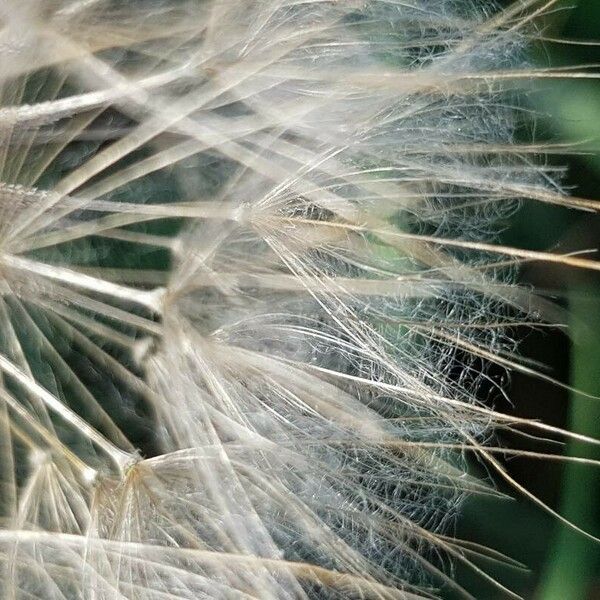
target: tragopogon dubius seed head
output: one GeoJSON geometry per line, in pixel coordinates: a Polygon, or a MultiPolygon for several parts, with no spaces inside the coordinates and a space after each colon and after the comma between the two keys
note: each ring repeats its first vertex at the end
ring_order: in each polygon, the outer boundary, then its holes
{"type": "Polygon", "coordinates": [[[514,100],[523,80],[554,74],[531,69],[521,54],[544,3],[523,0],[503,11],[474,0],[260,0],[53,0],[3,1],[0,11],[0,398],[2,513],[0,536],[3,598],[138,599],[433,598],[444,587],[470,597],[448,574],[447,562],[462,563],[514,598],[474,562],[472,549],[447,534],[465,494],[498,492],[468,473],[466,454],[472,452],[502,477],[509,478],[488,443],[494,425],[552,429],[497,413],[482,401],[490,378],[483,364],[533,372],[516,358],[508,326],[553,314],[551,304],[514,284],[515,265],[521,260],[546,260],[597,269],[591,260],[496,246],[498,229],[523,199],[593,210],[593,203],[565,196],[532,147],[519,147],[514,138],[521,114],[514,100]]]}

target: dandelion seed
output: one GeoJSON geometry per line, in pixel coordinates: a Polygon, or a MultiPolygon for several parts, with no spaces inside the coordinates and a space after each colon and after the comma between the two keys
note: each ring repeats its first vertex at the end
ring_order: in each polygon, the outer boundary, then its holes
{"type": "Polygon", "coordinates": [[[509,597],[517,596],[486,573],[476,560],[485,557],[515,566],[510,559],[446,535],[465,495],[500,493],[468,473],[466,455],[471,452],[508,480],[489,443],[494,426],[567,434],[543,425],[502,415],[482,404],[480,388],[489,384],[482,360],[536,375],[535,368],[518,361],[508,329],[552,311],[548,303],[514,284],[514,266],[522,260],[545,260],[583,268],[598,268],[592,260],[496,246],[499,223],[525,199],[594,211],[593,202],[564,196],[550,170],[535,161],[542,148],[516,145],[517,110],[510,100],[525,78],[562,76],[560,72],[531,70],[520,58],[531,20],[544,10],[543,3],[521,2],[504,11],[486,13],[478,2],[368,0],[162,1],[71,0],[7,2],[0,8],[0,212],[0,386],[3,598],[115,599],[284,598],[433,598],[445,587],[471,598],[448,574],[448,562],[462,563],[509,597]]]}

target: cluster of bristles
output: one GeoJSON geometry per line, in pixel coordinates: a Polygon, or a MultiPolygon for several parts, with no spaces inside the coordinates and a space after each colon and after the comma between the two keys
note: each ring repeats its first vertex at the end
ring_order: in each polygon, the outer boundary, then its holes
{"type": "Polygon", "coordinates": [[[445,535],[464,493],[497,493],[467,473],[467,453],[474,454],[501,477],[508,477],[487,442],[491,424],[516,429],[536,425],[498,414],[481,402],[498,384],[482,365],[529,370],[515,361],[508,329],[548,310],[546,303],[510,282],[519,259],[545,259],[589,267],[584,259],[495,247],[495,232],[521,199],[588,207],[585,202],[564,197],[536,161],[539,146],[516,146],[513,137],[520,118],[513,95],[519,81],[537,75],[519,60],[531,21],[543,8],[529,1],[499,12],[472,0],[246,0],[3,0],[0,7],[0,466],[2,599],[117,600],[340,598],[431,599],[443,588],[471,597],[447,575],[448,562],[461,562],[500,588],[474,561],[481,555],[500,561],[498,554],[445,535]]]}

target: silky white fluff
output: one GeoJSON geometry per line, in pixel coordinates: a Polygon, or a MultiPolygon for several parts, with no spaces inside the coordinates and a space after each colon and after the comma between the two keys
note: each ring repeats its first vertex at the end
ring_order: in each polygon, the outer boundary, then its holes
{"type": "Polygon", "coordinates": [[[541,3],[521,1],[504,11],[475,0],[189,0],[4,0],[0,9],[0,372],[2,523],[0,535],[3,598],[84,599],[431,598],[449,588],[470,598],[449,576],[449,563],[462,562],[513,597],[476,564],[482,552],[448,535],[464,494],[497,492],[467,473],[467,451],[503,477],[509,477],[485,445],[494,426],[544,428],[495,413],[485,402],[490,389],[500,389],[485,364],[530,371],[516,359],[508,327],[552,313],[547,302],[513,284],[514,265],[523,258],[594,267],[588,260],[495,247],[497,232],[522,199],[591,208],[586,202],[564,196],[537,156],[542,148],[516,145],[519,82],[537,75],[521,58],[541,3]]]}

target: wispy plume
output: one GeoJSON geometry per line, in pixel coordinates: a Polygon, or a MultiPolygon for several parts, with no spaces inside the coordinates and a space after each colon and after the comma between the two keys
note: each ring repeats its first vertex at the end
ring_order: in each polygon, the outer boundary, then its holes
{"type": "Polygon", "coordinates": [[[485,403],[490,389],[504,392],[485,365],[538,374],[516,356],[511,330],[555,315],[552,304],[514,283],[516,266],[523,260],[543,260],[598,270],[589,259],[498,246],[498,233],[522,200],[594,210],[594,203],[565,195],[540,156],[545,148],[514,141],[522,116],[517,93],[525,80],[571,74],[531,68],[522,57],[535,20],[555,3],[521,1],[501,12],[488,2],[435,0],[321,0],[203,1],[4,0],[0,9],[0,448],[2,597],[58,599],[343,598],[405,599],[434,598],[444,587],[470,598],[448,574],[451,563],[464,564],[512,598],[516,595],[491,578],[477,562],[482,556],[512,564],[509,558],[451,537],[451,526],[465,494],[500,494],[468,473],[467,456],[474,453],[488,469],[543,506],[510,478],[496,457],[494,426],[577,437],[539,423],[502,415],[485,403]]]}

